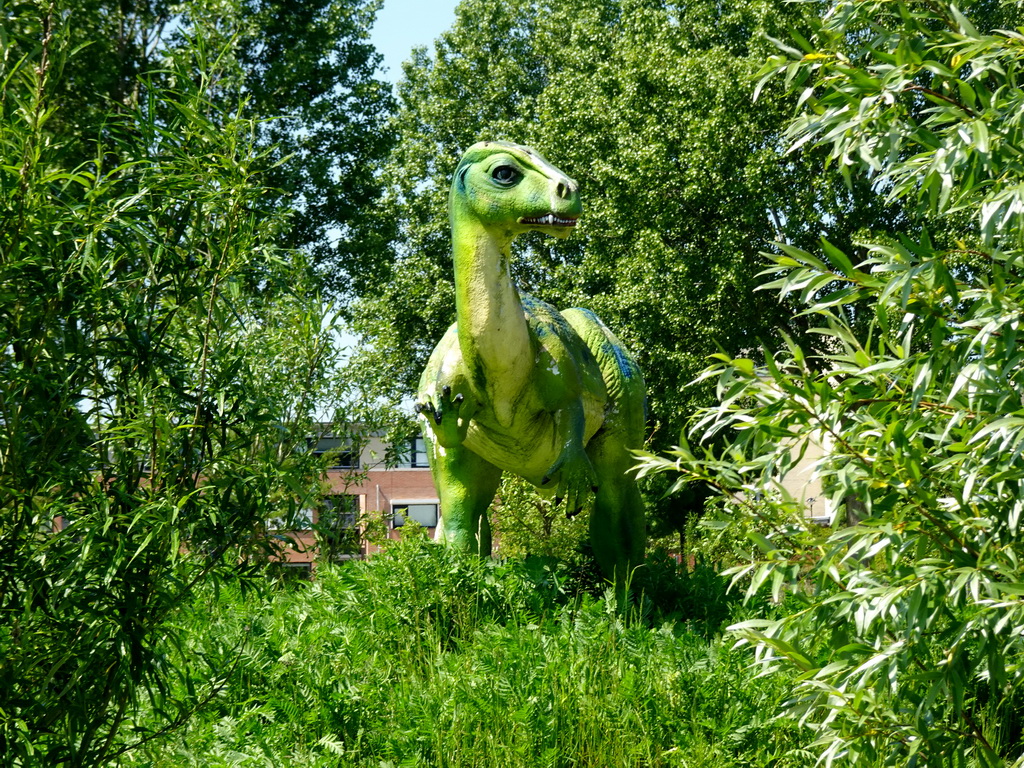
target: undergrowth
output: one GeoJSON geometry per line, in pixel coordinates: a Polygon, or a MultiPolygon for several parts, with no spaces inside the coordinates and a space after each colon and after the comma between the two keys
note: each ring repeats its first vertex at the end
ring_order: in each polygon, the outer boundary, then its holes
{"type": "MultiPolygon", "coordinates": [[[[280,588],[265,596],[224,590],[197,602],[185,620],[191,629],[191,645],[179,650],[221,672],[229,669],[228,681],[184,728],[126,754],[122,766],[362,766],[378,768],[405,766],[558,766],[809,766],[794,723],[773,719],[782,683],[754,679],[745,656],[716,634],[731,609],[722,584],[713,574],[687,573],[665,558],[651,561],[635,588],[644,595],[624,616],[610,601],[581,590],[580,575],[552,560],[499,562],[464,556],[443,547],[412,541],[397,544],[371,560],[320,568],[314,583],[280,588]]],[[[195,679],[180,682],[201,691],[206,681],[195,679]]]]}

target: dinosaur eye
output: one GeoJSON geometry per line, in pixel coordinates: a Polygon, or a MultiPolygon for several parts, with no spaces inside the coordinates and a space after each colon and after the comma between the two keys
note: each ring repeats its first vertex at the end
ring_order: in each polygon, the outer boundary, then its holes
{"type": "Polygon", "coordinates": [[[509,165],[498,165],[492,172],[492,178],[500,184],[510,186],[516,182],[521,178],[520,172],[515,168],[509,165]]]}

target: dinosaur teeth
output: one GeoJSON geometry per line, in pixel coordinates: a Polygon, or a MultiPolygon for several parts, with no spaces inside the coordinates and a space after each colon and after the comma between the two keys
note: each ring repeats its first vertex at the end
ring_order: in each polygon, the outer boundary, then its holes
{"type": "Polygon", "coordinates": [[[557,216],[553,214],[548,214],[540,217],[525,217],[520,219],[520,223],[550,226],[575,226],[576,222],[576,218],[566,218],[557,216]]]}

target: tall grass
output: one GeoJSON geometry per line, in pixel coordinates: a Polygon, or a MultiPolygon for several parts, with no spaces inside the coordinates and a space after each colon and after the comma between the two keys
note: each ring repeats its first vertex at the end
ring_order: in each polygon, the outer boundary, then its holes
{"type": "MultiPolygon", "coordinates": [[[[771,720],[781,683],[754,680],[742,654],[707,636],[711,627],[703,620],[687,624],[678,613],[668,622],[649,601],[625,618],[606,599],[574,595],[572,574],[551,561],[492,563],[419,542],[405,542],[369,561],[321,569],[314,583],[277,591],[270,598],[225,591],[197,604],[187,621],[193,629],[191,646],[180,650],[220,671],[231,669],[230,681],[186,727],[163,740],[150,742],[124,758],[124,766],[459,766],[544,767],[805,765],[810,758],[798,749],[794,724],[771,720]]],[[[201,690],[203,680],[182,681],[201,690]]]]}

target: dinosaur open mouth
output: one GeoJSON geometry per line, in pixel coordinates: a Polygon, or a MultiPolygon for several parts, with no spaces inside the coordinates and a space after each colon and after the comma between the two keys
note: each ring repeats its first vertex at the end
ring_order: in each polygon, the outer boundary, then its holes
{"type": "Polygon", "coordinates": [[[553,226],[558,226],[571,227],[576,225],[577,219],[575,218],[560,217],[553,214],[548,214],[540,217],[524,217],[519,219],[519,223],[526,224],[553,226]]]}

